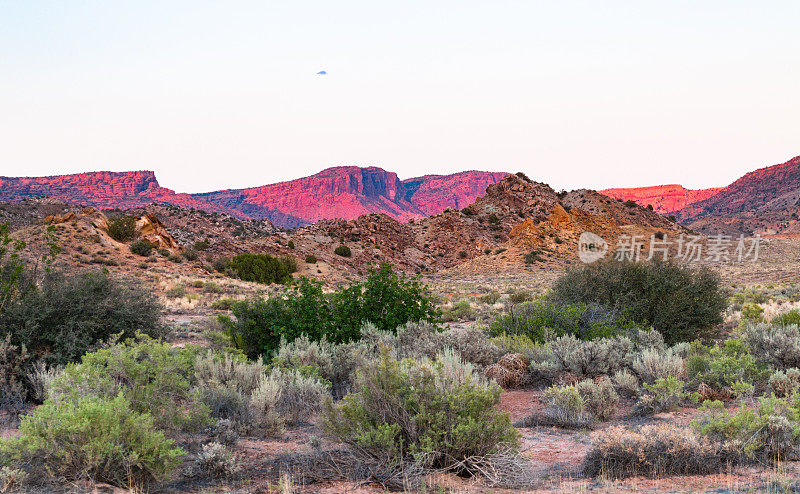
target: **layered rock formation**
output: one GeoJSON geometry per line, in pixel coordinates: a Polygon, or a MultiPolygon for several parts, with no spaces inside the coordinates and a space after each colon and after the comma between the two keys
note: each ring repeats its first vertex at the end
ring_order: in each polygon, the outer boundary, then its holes
{"type": "Polygon", "coordinates": [[[631,188],[616,188],[601,190],[600,193],[616,199],[620,199],[624,201],[632,200],[643,206],[652,205],[655,211],[662,214],[672,213],[694,203],[708,198],[719,192],[722,188],[696,189],[698,190],[687,189],[677,184],[631,188]]]}
{"type": "Polygon", "coordinates": [[[117,208],[123,209],[144,206],[157,202],[171,204],[185,208],[201,209],[240,216],[238,212],[217,205],[209,204],[194,198],[188,194],[180,194],[160,186],[153,171],[132,171],[128,172],[92,172],[68,175],[41,177],[0,177],[0,201],[16,202],[35,197],[50,197],[67,203],[93,206],[104,209],[117,208]]]}
{"type": "Polygon", "coordinates": [[[380,213],[401,221],[436,214],[448,208],[460,209],[471,203],[486,191],[486,187],[499,181],[506,174],[474,171],[463,172],[450,175],[428,175],[401,181],[396,174],[377,167],[366,167],[347,166],[329,168],[311,176],[295,180],[246,189],[228,190],[193,195],[198,199],[237,210],[253,218],[266,218],[279,225],[292,227],[315,222],[324,219],[353,219],[365,214],[380,213]]]}
{"type": "Polygon", "coordinates": [[[279,226],[294,228],[325,219],[352,219],[364,214],[380,213],[402,221],[438,213],[448,208],[462,208],[485,192],[487,186],[497,182],[506,174],[472,171],[448,175],[429,175],[401,181],[396,174],[376,167],[364,168],[350,166],[330,168],[314,175],[296,180],[244,189],[219,191],[193,195],[178,193],[160,186],[153,171],[97,172],[45,177],[0,177],[0,201],[16,202],[35,197],[49,197],[72,204],[89,205],[105,209],[142,207],[156,202],[226,214],[243,219],[266,219],[279,226]]]}
{"type": "Polygon", "coordinates": [[[403,185],[406,191],[405,199],[414,205],[425,215],[436,214],[449,208],[456,209],[461,209],[471,204],[479,197],[485,194],[488,186],[499,182],[508,174],[503,172],[466,171],[449,175],[429,175],[403,180],[403,185]]]}

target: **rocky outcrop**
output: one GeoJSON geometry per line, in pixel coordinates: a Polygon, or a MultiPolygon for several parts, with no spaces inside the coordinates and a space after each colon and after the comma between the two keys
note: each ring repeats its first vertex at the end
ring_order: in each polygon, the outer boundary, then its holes
{"type": "Polygon", "coordinates": [[[671,184],[645,187],[629,188],[616,188],[601,190],[600,193],[616,199],[620,199],[624,201],[631,200],[643,206],[652,205],[655,211],[661,214],[668,214],[684,208],[689,205],[706,199],[718,193],[722,188],[696,189],[698,190],[687,189],[677,184],[671,184]]]}
{"type": "MultiPolygon", "coordinates": [[[[44,223],[53,225],[71,223],[81,226],[82,231],[86,231],[95,236],[101,245],[106,246],[121,247],[123,244],[113,239],[109,234],[108,216],[93,207],[86,207],[79,211],[72,211],[48,216],[44,219],[44,223]]],[[[170,234],[158,218],[150,214],[145,214],[135,220],[136,238],[148,241],[157,248],[163,248],[175,253],[180,251],[180,245],[170,234]]]]}

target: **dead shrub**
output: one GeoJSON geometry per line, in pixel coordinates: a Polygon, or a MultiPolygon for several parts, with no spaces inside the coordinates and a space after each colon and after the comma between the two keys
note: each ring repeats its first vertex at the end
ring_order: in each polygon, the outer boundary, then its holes
{"type": "Polygon", "coordinates": [[[503,389],[518,387],[524,384],[528,381],[529,375],[528,368],[530,364],[525,355],[517,353],[511,353],[503,356],[498,362],[487,367],[483,374],[490,379],[494,379],[503,389]]]}
{"type": "Polygon", "coordinates": [[[592,448],[587,455],[583,465],[584,473],[588,476],[604,476],[614,479],[625,478],[634,476],[663,477],[678,475],[703,475],[722,472],[738,462],[738,454],[733,450],[721,444],[698,435],[693,429],[664,425],[648,425],[633,430],[622,427],[613,427],[597,433],[593,439],[592,448]]]}

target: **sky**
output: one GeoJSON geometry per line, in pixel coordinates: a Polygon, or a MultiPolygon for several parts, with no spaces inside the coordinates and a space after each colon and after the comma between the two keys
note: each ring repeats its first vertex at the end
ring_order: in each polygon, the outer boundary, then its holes
{"type": "Polygon", "coordinates": [[[752,169],[787,161],[800,153],[800,1],[484,1],[219,1],[183,0],[137,2],[0,0],[0,176],[35,176],[106,170],[154,170],[161,185],[184,193],[246,187],[293,179],[337,165],[379,166],[404,178],[473,169],[524,173],[557,189],[622,187],[677,183],[693,188],[725,185],[752,169]]]}

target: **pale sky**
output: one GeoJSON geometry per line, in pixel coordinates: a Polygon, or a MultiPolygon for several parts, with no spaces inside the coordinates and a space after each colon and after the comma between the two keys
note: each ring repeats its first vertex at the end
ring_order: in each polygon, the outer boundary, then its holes
{"type": "Polygon", "coordinates": [[[154,170],[161,184],[185,193],[253,186],[301,177],[335,165],[380,166],[405,178],[428,173],[448,173],[464,170],[520,171],[560,189],[681,183],[692,188],[724,185],[748,171],[800,156],[800,2],[796,1],[454,1],[176,1],[72,1],[0,0],[0,176],[49,175],[99,170],[154,170]]]}

